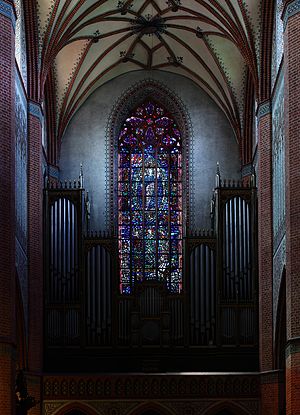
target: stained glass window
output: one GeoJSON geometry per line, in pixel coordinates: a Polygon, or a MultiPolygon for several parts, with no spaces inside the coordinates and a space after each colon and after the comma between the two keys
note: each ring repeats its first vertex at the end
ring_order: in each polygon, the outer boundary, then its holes
{"type": "Polygon", "coordinates": [[[126,119],[120,134],[118,144],[119,149],[118,154],[118,237],[120,257],[120,291],[124,294],[130,294],[135,284],[145,280],[154,280],[164,282],[171,293],[179,293],[182,287],[182,145],[180,133],[174,120],[162,106],[155,103],[147,101],[136,109],[130,117],[126,119]]]}

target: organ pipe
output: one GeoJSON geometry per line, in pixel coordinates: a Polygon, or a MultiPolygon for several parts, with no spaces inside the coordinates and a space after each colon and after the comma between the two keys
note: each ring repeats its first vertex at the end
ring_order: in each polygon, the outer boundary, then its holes
{"type": "Polygon", "coordinates": [[[251,248],[250,219],[249,205],[246,201],[239,197],[233,197],[225,204],[223,212],[223,267],[222,290],[222,299],[229,302],[234,301],[246,301],[252,299],[252,286],[251,281],[252,277],[251,268],[251,256],[250,252],[251,248]]]}
{"type": "Polygon", "coordinates": [[[191,334],[191,342],[195,345],[207,345],[215,343],[216,298],[216,280],[215,257],[215,252],[206,245],[202,244],[193,249],[190,258],[190,291],[191,295],[190,302],[191,334]]]}
{"type": "Polygon", "coordinates": [[[102,345],[109,344],[111,340],[111,281],[112,277],[111,272],[111,260],[109,252],[102,245],[96,245],[87,252],[86,259],[86,268],[85,279],[86,289],[85,293],[86,301],[87,345],[102,345]]]}

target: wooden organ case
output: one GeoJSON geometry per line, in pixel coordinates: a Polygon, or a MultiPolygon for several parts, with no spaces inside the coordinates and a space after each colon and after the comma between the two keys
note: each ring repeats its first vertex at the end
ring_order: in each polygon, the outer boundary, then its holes
{"type": "Polygon", "coordinates": [[[137,284],[130,295],[119,294],[119,259],[117,237],[113,232],[91,232],[88,228],[87,196],[81,181],[47,186],[44,192],[45,242],[45,308],[44,313],[45,371],[106,372],[145,372],[252,371],[258,369],[257,262],[257,215],[255,179],[253,175],[249,185],[221,180],[217,173],[211,206],[211,230],[188,231],[184,239],[183,288],[180,293],[170,294],[162,282],[146,281],[137,284]]]}

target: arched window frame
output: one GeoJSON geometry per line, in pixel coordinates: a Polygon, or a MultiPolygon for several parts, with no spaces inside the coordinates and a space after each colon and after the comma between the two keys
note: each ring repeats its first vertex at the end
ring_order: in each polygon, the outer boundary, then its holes
{"type": "MultiPolygon", "coordinates": [[[[187,234],[189,230],[194,224],[194,218],[190,211],[190,206],[193,195],[193,167],[190,163],[190,157],[192,157],[193,146],[192,142],[193,138],[193,130],[191,120],[188,112],[181,98],[178,96],[163,83],[152,79],[145,79],[134,84],[127,89],[119,98],[116,102],[110,114],[107,125],[106,132],[106,169],[107,173],[106,190],[106,227],[108,231],[113,230],[117,236],[118,218],[118,139],[124,122],[138,105],[148,99],[159,103],[172,115],[177,124],[182,136],[182,156],[183,160],[182,179],[185,184],[183,189],[182,208],[183,238],[187,234]]],[[[114,282],[115,290],[119,291],[119,279],[114,282]]],[[[183,289],[185,288],[185,281],[183,276],[183,289]]]]}

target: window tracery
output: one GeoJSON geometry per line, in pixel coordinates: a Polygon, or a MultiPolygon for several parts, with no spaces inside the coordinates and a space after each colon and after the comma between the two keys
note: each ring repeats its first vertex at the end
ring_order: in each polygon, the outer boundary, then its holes
{"type": "Polygon", "coordinates": [[[177,293],[181,291],[182,285],[182,141],[180,132],[172,116],[160,105],[152,101],[144,101],[125,122],[120,134],[118,142],[118,221],[119,227],[118,234],[120,258],[120,291],[124,294],[130,294],[135,284],[145,280],[163,281],[171,293],[177,293]]]}

